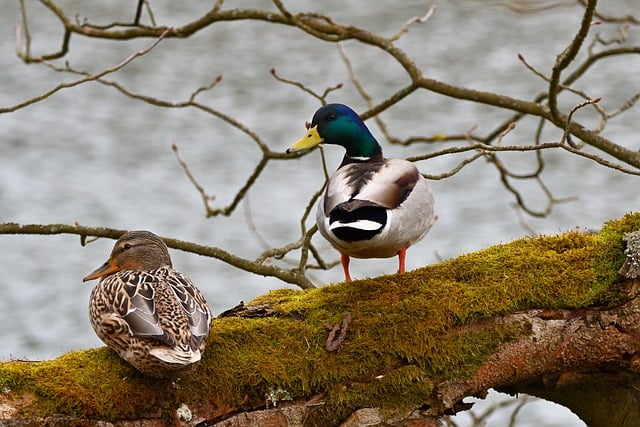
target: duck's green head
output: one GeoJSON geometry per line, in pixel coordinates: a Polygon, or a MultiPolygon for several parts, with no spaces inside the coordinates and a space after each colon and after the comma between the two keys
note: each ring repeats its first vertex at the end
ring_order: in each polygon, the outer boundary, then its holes
{"type": "Polygon", "coordinates": [[[311,148],[322,143],[340,145],[346,149],[346,155],[351,158],[362,159],[368,159],[383,153],[377,141],[355,111],[345,105],[334,103],[323,106],[317,110],[313,117],[311,124],[305,135],[290,147],[286,152],[293,152],[311,148]]]}

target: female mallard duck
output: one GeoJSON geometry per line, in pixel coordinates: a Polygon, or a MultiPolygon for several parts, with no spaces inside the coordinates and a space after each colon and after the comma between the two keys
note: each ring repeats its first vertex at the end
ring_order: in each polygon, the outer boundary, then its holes
{"type": "Polygon", "coordinates": [[[167,247],[159,237],[149,231],[133,231],[125,234],[117,240],[109,258],[103,265],[85,277],[83,281],[101,279],[91,292],[89,310],[91,324],[98,337],[121,357],[145,375],[161,378],[175,378],[189,373],[195,369],[204,350],[212,316],[204,297],[189,278],[173,269],[167,247]]]}
{"type": "Polygon", "coordinates": [[[405,273],[405,258],[407,248],[425,235],[436,218],[434,214],[434,196],[427,182],[411,162],[400,159],[384,159],[380,145],[359,117],[351,108],[341,104],[328,104],[316,111],[305,135],[290,147],[287,152],[309,149],[321,143],[341,145],[347,151],[339,168],[329,179],[323,197],[319,200],[316,219],[320,233],[341,253],[341,260],[346,280],[350,282],[349,263],[350,257],[363,258],[387,258],[397,255],[399,259],[399,273],[405,273]]]}

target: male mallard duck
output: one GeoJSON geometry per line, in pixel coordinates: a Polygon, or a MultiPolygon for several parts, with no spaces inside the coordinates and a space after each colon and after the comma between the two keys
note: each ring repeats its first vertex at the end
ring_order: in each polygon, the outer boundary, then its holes
{"type": "Polygon", "coordinates": [[[121,357],[145,375],[161,378],[175,378],[189,373],[195,369],[204,350],[212,316],[204,297],[189,278],[173,269],[167,247],[159,237],[149,231],[133,231],[125,234],[117,240],[109,258],[103,265],[85,277],[83,281],[101,279],[91,292],[89,310],[91,324],[98,337],[121,357]]]}
{"type": "Polygon", "coordinates": [[[399,259],[399,273],[405,273],[405,258],[407,248],[425,235],[435,220],[434,209],[434,196],[428,184],[413,163],[402,159],[384,159],[380,145],[360,118],[351,108],[342,104],[328,104],[316,111],[305,135],[290,147],[287,152],[309,149],[321,143],[341,145],[347,151],[340,166],[329,179],[323,197],[319,200],[316,219],[320,233],[341,253],[341,260],[346,280],[350,282],[349,263],[350,257],[363,258],[387,258],[397,255],[399,259]]]}

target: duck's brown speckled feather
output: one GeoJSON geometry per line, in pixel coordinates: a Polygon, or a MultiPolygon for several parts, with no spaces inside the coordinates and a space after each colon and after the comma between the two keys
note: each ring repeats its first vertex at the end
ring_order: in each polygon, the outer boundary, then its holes
{"type": "Polygon", "coordinates": [[[204,297],[189,278],[169,266],[165,266],[148,271],[132,270],[120,270],[102,277],[91,293],[89,306],[90,322],[99,338],[142,373],[153,377],[170,378],[181,376],[194,370],[201,358],[209,331],[212,315],[204,297]]]}

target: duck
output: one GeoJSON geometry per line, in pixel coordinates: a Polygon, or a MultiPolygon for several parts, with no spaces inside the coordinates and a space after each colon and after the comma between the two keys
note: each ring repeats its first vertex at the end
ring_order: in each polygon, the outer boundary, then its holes
{"type": "Polygon", "coordinates": [[[424,237],[437,218],[434,212],[435,202],[433,193],[427,181],[412,162],[402,159],[384,158],[381,146],[356,112],[348,106],[340,103],[331,103],[323,106],[316,111],[304,135],[287,149],[287,153],[307,151],[321,144],[341,145],[346,151],[342,161],[337,170],[329,177],[324,191],[317,204],[316,221],[320,234],[336,249],[340,252],[345,281],[352,281],[349,268],[350,257],[365,259],[398,257],[398,273],[405,273],[406,252],[409,247],[424,237]]]}
{"type": "Polygon", "coordinates": [[[157,378],[179,378],[193,372],[202,358],[210,328],[212,317],[211,311],[203,295],[187,276],[173,269],[167,246],[158,236],[150,231],[127,231],[115,243],[108,260],[95,270],[83,278],[83,282],[100,279],[91,292],[89,306],[90,323],[97,336],[123,359],[144,375],[157,378]]]}

